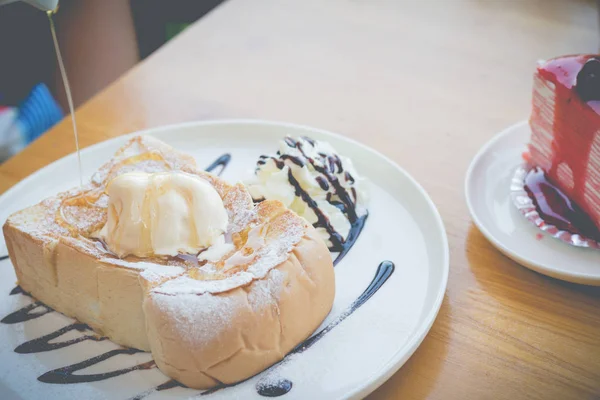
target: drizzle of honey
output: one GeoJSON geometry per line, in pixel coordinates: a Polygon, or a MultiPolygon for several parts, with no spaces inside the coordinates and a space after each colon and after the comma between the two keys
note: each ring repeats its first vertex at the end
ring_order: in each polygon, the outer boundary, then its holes
{"type": "Polygon", "coordinates": [[[65,207],[75,207],[82,211],[83,216],[89,218],[100,213],[105,213],[106,208],[98,205],[96,203],[104,193],[104,189],[100,187],[87,191],[83,192],[75,196],[64,198],[61,202],[55,216],[55,222],[60,226],[66,229],[73,235],[90,234],[101,228],[102,224],[95,224],[98,226],[89,226],[90,232],[81,232],[77,225],[77,221],[69,220],[65,214],[65,207]]]}
{"type": "MultiPolygon", "coordinates": [[[[114,164],[110,169],[107,175],[107,179],[117,172],[121,168],[130,165],[138,164],[145,161],[156,161],[164,163],[165,165],[169,165],[161,154],[155,151],[147,151],[130,157],[129,157],[119,162],[114,164]]],[[[108,182],[104,182],[105,186],[108,182]]]]}
{"type": "Polygon", "coordinates": [[[55,216],[55,221],[61,226],[68,230],[73,234],[81,234],[76,226],[75,221],[70,221],[65,217],[64,208],[71,206],[89,210],[90,211],[82,211],[89,214],[104,211],[105,207],[97,205],[97,202],[102,195],[106,193],[105,189],[112,174],[115,174],[119,169],[129,165],[137,164],[146,161],[160,161],[166,163],[163,157],[157,152],[148,151],[134,156],[128,157],[111,166],[105,181],[99,186],[94,187],[88,190],[83,190],[74,196],[63,198],[55,216]]]}
{"type": "Polygon", "coordinates": [[[61,74],[68,103],[71,117],[76,148],[78,164],[80,187],[83,187],[83,175],[78,136],[77,127],[75,117],[73,101],[69,83],[63,61],[58,42],[54,22],[52,16],[58,9],[52,10],[46,12],[49,19],[50,27],[55,49],[59,67],[61,74]]]}

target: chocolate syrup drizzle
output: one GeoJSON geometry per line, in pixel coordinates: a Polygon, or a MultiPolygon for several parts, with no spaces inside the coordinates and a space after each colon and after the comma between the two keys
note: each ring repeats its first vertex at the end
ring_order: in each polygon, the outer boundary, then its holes
{"type": "Polygon", "coordinates": [[[223,172],[231,160],[231,154],[227,153],[225,154],[224,154],[218,158],[204,170],[207,172],[213,172],[216,168],[220,167],[220,170],[215,174],[219,176],[220,176],[223,172]]]}
{"type": "Polygon", "coordinates": [[[70,331],[76,330],[82,333],[87,330],[92,331],[88,325],[81,323],[73,323],[53,332],[36,339],[28,341],[16,347],[14,351],[21,354],[37,353],[55,350],[69,346],[86,340],[101,341],[108,339],[105,337],[101,337],[94,334],[80,336],[69,340],[58,342],[49,342],[55,339],[70,331]]]}
{"type": "Polygon", "coordinates": [[[277,168],[281,170],[285,167],[285,160],[297,166],[302,167],[308,164],[321,175],[315,178],[320,187],[325,191],[332,189],[327,195],[327,201],[341,210],[347,217],[352,227],[346,240],[335,230],[326,214],[319,208],[317,203],[301,186],[292,173],[291,169],[288,170],[288,181],[294,188],[296,196],[302,199],[315,214],[318,220],[312,226],[323,228],[328,234],[331,242],[330,251],[339,253],[333,265],[341,261],[353,246],[363,228],[369,213],[365,210],[363,215],[359,217],[356,206],[357,194],[354,187],[349,192],[344,188],[335,173],[344,173],[344,178],[347,182],[354,183],[355,179],[348,171],[344,171],[341,160],[337,154],[331,154],[319,153],[320,158],[318,161],[306,155],[304,147],[304,141],[314,147],[317,142],[307,137],[302,137],[303,141],[287,136],[284,141],[288,147],[295,148],[302,154],[302,158],[286,154],[282,154],[278,151],[276,156],[261,155],[257,164],[257,168],[265,164],[268,159],[272,160],[277,168]],[[340,201],[334,201],[332,196],[337,196],[340,201]]]}
{"type": "MultiPolygon", "coordinates": [[[[56,384],[69,384],[101,381],[137,370],[147,370],[157,367],[153,360],[125,368],[102,373],[88,374],[75,374],[79,371],[121,354],[131,355],[142,351],[132,348],[122,348],[112,350],[71,365],[49,371],[38,377],[40,382],[56,384]]],[[[86,340],[101,341],[107,338],[96,336],[86,324],[73,323],[41,337],[26,342],[16,347],[14,352],[27,354],[58,350],[86,340]],[[66,333],[74,330],[82,333],[88,330],[92,333],[80,337],[59,342],[50,342],[66,333]]],[[[287,361],[291,355],[304,352],[366,302],[384,284],[394,271],[394,264],[389,261],[382,261],[372,282],[367,288],[342,314],[323,329],[297,346],[280,361],[272,366],[268,371],[272,371],[278,366],[287,361]]],[[[332,185],[341,201],[337,206],[347,214],[352,225],[350,232],[345,241],[341,240],[332,246],[332,251],[340,251],[334,262],[334,266],[345,256],[355,242],[361,232],[368,215],[356,216],[356,191],[352,192],[353,202],[350,196],[339,183],[336,177],[328,173],[322,172],[326,179],[317,180],[322,188],[332,185]]],[[[0,322],[8,324],[20,323],[41,317],[55,311],[38,300],[2,318],[0,322]]],[[[293,384],[289,379],[280,379],[275,382],[259,380],[256,388],[259,395],[270,397],[280,396],[292,390],[293,384]]],[[[135,396],[129,400],[140,400],[156,392],[178,387],[186,387],[172,379],[135,396]]],[[[218,175],[220,175],[231,160],[230,154],[224,154],[207,167],[206,171],[210,172],[221,166],[218,175]]],[[[341,172],[342,168],[341,161],[335,156],[328,156],[327,167],[332,172],[337,168],[341,172]]],[[[240,384],[240,382],[230,385],[220,385],[200,393],[201,396],[209,395],[224,388],[240,384]]],[[[20,294],[32,297],[17,286],[11,290],[10,295],[20,294]]],[[[318,216],[318,208],[313,200],[313,209],[318,216]]],[[[337,234],[329,224],[331,237],[337,234]]],[[[314,141],[308,138],[303,139],[314,146],[314,141]]],[[[324,215],[323,225],[327,227],[328,221],[324,215]]],[[[354,180],[347,172],[344,178],[354,180]]],[[[297,190],[301,193],[302,189],[296,181],[297,190]]],[[[302,147],[298,142],[294,141],[294,146],[302,147]]],[[[9,257],[2,256],[0,261],[9,257]]],[[[291,162],[302,162],[298,159],[295,160],[291,162]]],[[[285,142],[290,144],[293,139],[285,142]]]]}
{"type": "Polygon", "coordinates": [[[283,395],[287,393],[291,390],[293,386],[293,382],[287,379],[280,379],[275,382],[266,382],[259,386],[257,383],[256,389],[258,394],[265,397],[278,397],[283,395]]]}
{"type": "Polygon", "coordinates": [[[29,294],[22,290],[23,289],[19,286],[15,286],[17,287],[13,288],[9,294],[10,295],[23,294],[27,296],[31,296],[29,294]]]}
{"type": "Polygon", "coordinates": [[[122,375],[135,370],[144,370],[157,367],[153,360],[129,367],[108,372],[93,374],[75,374],[75,372],[84,369],[120,354],[134,354],[142,351],[131,348],[122,348],[109,351],[94,357],[75,364],[70,365],[47,372],[37,378],[40,382],[56,384],[67,384],[99,381],[122,375]]]}
{"type": "Polygon", "coordinates": [[[42,303],[38,301],[35,302],[16,311],[4,317],[0,322],[6,324],[14,324],[28,321],[34,319],[38,318],[51,312],[53,312],[53,310],[42,303]]]}
{"type": "Polygon", "coordinates": [[[351,228],[347,237],[343,245],[341,250],[335,259],[333,265],[335,266],[345,257],[352,247],[358,238],[363,228],[365,223],[368,216],[368,211],[365,214],[358,218],[355,222],[351,224],[351,228]]]}
{"type": "Polygon", "coordinates": [[[280,361],[267,370],[266,377],[258,381],[256,388],[258,394],[268,397],[274,397],[283,395],[290,391],[292,387],[292,382],[287,379],[279,379],[275,383],[269,376],[280,365],[286,362],[291,355],[302,353],[307,350],[359,308],[377,292],[395,271],[395,266],[393,262],[389,261],[383,261],[379,265],[376,273],[372,281],[362,294],[345,310],[335,319],[320,331],[298,345],[280,361]]]}

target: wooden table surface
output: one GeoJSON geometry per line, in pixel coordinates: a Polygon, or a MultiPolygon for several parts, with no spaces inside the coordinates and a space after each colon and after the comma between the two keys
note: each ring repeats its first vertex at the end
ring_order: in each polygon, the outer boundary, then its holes
{"type": "MultiPolygon", "coordinates": [[[[600,290],[550,279],[518,266],[495,250],[470,221],[463,195],[463,179],[469,162],[481,146],[503,128],[528,117],[535,60],[565,54],[598,50],[598,16],[594,1],[504,1],[296,0],[247,1],[229,0],[76,111],[81,145],[85,146],[135,130],[184,121],[230,117],[271,119],[300,123],[339,132],[375,148],[397,162],[422,183],[440,209],[450,239],[451,267],[447,292],[437,320],[427,338],[406,365],[369,398],[374,399],[583,399],[600,398],[600,290]]],[[[65,120],[20,154],[0,166],[0,193],[26,176],[75,149],[69,120],[65,120]]]]}

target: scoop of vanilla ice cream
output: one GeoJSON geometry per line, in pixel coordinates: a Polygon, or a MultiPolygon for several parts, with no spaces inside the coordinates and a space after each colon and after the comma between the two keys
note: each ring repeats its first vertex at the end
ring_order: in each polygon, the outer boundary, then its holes
{"type": "Polygon", "coordinates": [[[228,223],[228,216],[221,198],[212,185],[199,177],[181,172],[171,172],[149,173],[133,172],[117,176],[108,185],[108,203],[107,222],[100,232],[99,237],[105,241],[109,249],[120,257],[131,255],[146,257],[155,255],[174,256],[180,253],[195,254],[217,242],[226,230],[228,223]]]}
{"type": "Polygon", "coordinates": [[[316,227],[323,238],[328,241],[331,237],[319,223],[317,216],[304,198],[297,193],[297,189],[292,183],[290,176],[297,182],[306,195],[312,199],[323,213],[336,232],[346,239],[351,227],[348,211],[338,207],[342,202],[340,195],[332,183],[332,179],[338,181],[342,191],[347,192],[358,216],[366,214],[367,196],[363,179],[359,177],[350,159],[338,154],[332,146],[327,143],[306,138],[293,138],[288,137],[280,142],[277,154],[263,157],[258,161],[254,179],[248,182],[248,188],[254,200],[267,199],[279,200],[316,227]]]}

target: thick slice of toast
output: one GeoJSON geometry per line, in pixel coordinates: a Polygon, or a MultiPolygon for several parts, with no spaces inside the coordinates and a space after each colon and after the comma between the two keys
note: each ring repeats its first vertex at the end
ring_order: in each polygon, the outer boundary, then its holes
{"type": "Polygon", "coordinates": [[[151,137],[134,137],[92,177],[90,184],[55,196],[10,216],[3,228],[8,249],[21,287],[39,300],[56,310],[87,324],[116,343],[152,352],[159,368],[168,375],[191,387],[207,388],[223,382],[230,383],[245,379],[277,361],[314,331],[330,311],[335,291],[333,267],[328,249],[311,225],[277,201],[265,201],[256,206],[242,184],[231,185],[213,175],[197,169],[192,158],[151,137]],[[149,172],[178,170],[196,175],[212,184],[222,199],[229,216],[228,237],[235,246],[217,261],[207,262],[188,255],[160,258],[115,257],[94,235],[105,224],[108,199],[105,190],[107,183],[117,175],[134,170],[149,172]]]}
{"type": "Polygon", "coordinates": [[[225,201],[225,205],[232,220],[254,206],[243,185],[233,186],[210,174],[196,169],[194,159],[151,137],[133,138],[93,175],[90,184],[54,196],[10,216],[3,228],[8,249],[20,286],[36,298],[54,309],[85,323],[101,334],[120,344],[149,351],[143,312],[141,307],[142,291],[138,278],[140,271],[148,268],[159,270],[166,275],[183,271],[190,262],[183,259],[139,259],[130,256],[124,260],[114,257],[101,242],[90,237],[106,222],[106,208],[108,199],[104,191],[106,184],[117,175],[133,171],[155,172],[174,170],[181,170],[198,175],[210,182],[225,201]]]}

